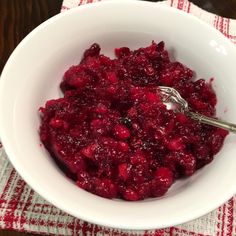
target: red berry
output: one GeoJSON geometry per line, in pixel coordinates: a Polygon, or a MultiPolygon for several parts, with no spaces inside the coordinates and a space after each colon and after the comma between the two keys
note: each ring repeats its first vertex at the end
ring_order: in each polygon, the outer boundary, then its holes
{"type": "Polygon", "coordinates": [[[130,136],[130,131],[126,126],[119,124],[120,125],[116,125],[114,128],[114,133],[117,138],[123,140],[128,139],[130,136]]]}
{"type": "Polygon", "coordinates": [[[126,163],[123,163],[119,165],[118,168],[119,173],[119,177],[125,181],[128,179],[130,173],[131,165],[130,165],[126,163]]]}
{"type": "Polygon", "coordinates": [[[121,58],[130,54],[130,49],[127,47],[120,47],[122,48],[117,48],[115,49],[115,53],[118,58],[121,58]]]}
{"type": "Polygon", "coordinates": [[[142,151],[136,151],[134,155],[130,157],[130,160],[131,164],[146,164],[147,162],[147,161],[144,154],[143,155],[142,151]]]}
{"type": "Polygon", "coordinates": [[[157,93],[153,93],[149,92],[146,94],[146,98],[148,102],[153,103],[158,103],[162,100],[161,99],[157,93]]]}
{"type": "Polygon", "coordinates": [[[167,188],[167,189],[172,185],[174,178],[172,171],[168,168],[164,167],[161,167],[157,169],[155,175],[156,175],[156,179],[161,186],[167,188]]]}
{"type": "Polygon", "coordinates": [[[138,196],[137,192],[136,192],[130,188],[127,188],[124,193],[123,195],[126,200],[131,201],[135,201],[139,200],[139,196],[138,196]]]}
{"type": "Polygon", "coordinates": [[[95,182],[96,183],[95,190],[97,195],[107,198],[113,198],[117,196],[117,186],[109,179],[105,178],[103,179],[96,179],[95,182]]]}
{"type": "Polygon", "coordinates": [[[179,114],[176,114],[176,120],[182,124],[184,124],[188,122],[188,118],[185,114],[181,113],[177,113],[179,114]]]}
{"type": "Polygon", "coordinates": [[[171,139],[168,143],[168,148],[172,151],[179,151],[184,149],[185,147],[185,146],[181,137],[179,137],[171,139]]]}
{"type": "Polygon", "coordinates": [[[119,143],[119,147],[122,152],[128,152],[129,151],[129,147],[128,143],[120,141],[119,143]]]}
{"type": "Polygon", "coordinates": [[[81,88],[85,86],[86,85],[88,81],[86,79],[78,77],[70,79],[69,84],[69,85],[73,86],[77,88],[81,88]]]}
{"type": "Polygon", "coordinates": [[[118,79],[115,73],[113,72],[107,72],[107,78],[109,82],[113,84],[117,84],[118,83],[118,79]]]}
{"type": "Polygon", "coordinates": [[[52,120],[51,118],[50,124],[52,127],[57,129],[58,128],[68,129],[69,128],[69,124],[65,121],[60,119],[54,118],[52,120]]]}
{"type": "Polygon", "coordinates": [[[85,157],[93,159],[95,151],[98,147],[98,144],[91,144],[91,145],[84,147],[81,151],[81,152],[85,157]]]}

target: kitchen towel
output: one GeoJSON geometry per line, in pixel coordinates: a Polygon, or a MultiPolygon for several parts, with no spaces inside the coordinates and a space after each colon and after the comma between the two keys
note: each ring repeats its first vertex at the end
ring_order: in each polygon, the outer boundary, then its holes
{"type": "MultiPolygon", "coordinates": [[[[7,156],[2,146],[0,146],[0,228],[4,229],[43,234],[67,236],[85,235],[92,236],[102,235],[109,236],[231,236],[236,235],[236,196],[232,197],[229,201],[212,212],[203,217],[184,224],[164,229],[144,231],[133,231],[114,229],[95,225],[75,218],[60,210],[49,203],[30,188],[21,178],[14,169],[8,160],[7,156]]],[[[221,17],[210,13],[203,10],[186,0],[168,0],[157,4],[166,4],[194,15],[212,25],[232,41],[236,45],[236,20],[221,17]]],[[[88,4],[99,0],[64,0],[62,7],[62,12],[71,9],[69,8],[77,7],[83,4],[88,4]]]]}

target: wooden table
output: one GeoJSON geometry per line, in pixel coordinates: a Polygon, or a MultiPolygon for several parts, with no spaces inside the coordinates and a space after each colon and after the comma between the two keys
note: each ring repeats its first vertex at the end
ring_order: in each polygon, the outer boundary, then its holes
{"type": "MultiPolygon", "coordinates": [[[[0,72],[1,72],[6,61],[11,53],[17,45],[28,33],[42,22],[55,14],[59,13],[62,2],[62,0],[0,0],[0,72]]],[[[192,0],[192,2],[203,8],[207,10],[223,16],[234,18],[236,19],[236,0],[192,0]]],[[[31,234],[13,232],[7,231],[0,231],[0,236],[28,236],[31,234]]],[[[152,0],[153,3],[159,0],[152,0]]]]}

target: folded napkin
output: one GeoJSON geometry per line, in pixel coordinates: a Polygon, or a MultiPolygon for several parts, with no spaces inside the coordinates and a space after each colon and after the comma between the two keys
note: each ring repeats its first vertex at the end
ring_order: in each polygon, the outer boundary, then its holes
{"type": "MultiPolygon", "coordinates": [[[[86,235],[91,236],[95,235],[130,236],[203,236],[229,236],[236,235],[236,196],[232,197],[229,201],[217,209],[203,217],[193,221],[180,225],[160,230],[140,231],[117,230],[88,223],[73,217],[61,211],[46,201],[31,189],[21,178],[16,172],[8,160],[3,147],[0,146],[0,228],[25,232],[31,232],[41,234],[59,235],[64,236],[86,235]]],[[[236,20],[224,18],[207,12],[203,10],[186,0],[168,0],[157,4],[166,4],[182,10],[194,15],[210,24],[220,31],[234,43],[236,44],[236,20]]],[[[99,1],[97,0],[64,0],[62,7],[62,12],[83,4],[99,1]]]]}

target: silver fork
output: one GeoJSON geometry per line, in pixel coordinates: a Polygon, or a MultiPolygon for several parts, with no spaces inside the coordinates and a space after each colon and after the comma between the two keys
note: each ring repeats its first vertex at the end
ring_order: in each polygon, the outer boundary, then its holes
{"type": "Polygon", "coordinates": [[[198,121],[198,122],[210,125],[227,130],[236,133],[236,125],[228,122],[205,116],[201,114],[190,111],[189,106],[186,100],[182,98],[178,91],[173,88],[164,86],[159,86],[160,92],[162,96],[163,103],[167,105],[167,109],[172,109],[177,111],[178,112],[184,113],[188,116],[194,120],[198,121]]]}

